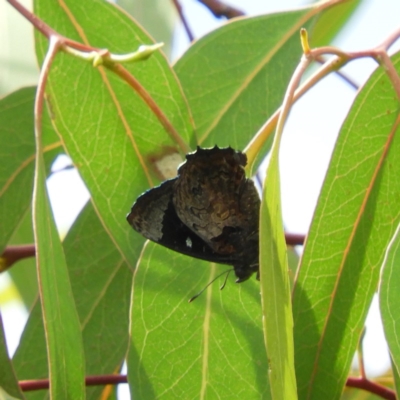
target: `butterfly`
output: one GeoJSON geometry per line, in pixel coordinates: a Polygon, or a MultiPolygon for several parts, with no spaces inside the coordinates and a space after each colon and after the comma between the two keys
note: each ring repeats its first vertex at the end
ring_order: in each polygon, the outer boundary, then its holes
{"type": "Polygon", "coordinates": [[[197,148],[196,152],[186,155],[186,161],[178,167],[178,177],[166,181],[139,196],[127,216],[128,223],[139,233],[146,238],[175,251],[198,259],[232,266],[237,278],[236,283],[245,281],[254,273],[259,274],[259,224],[260,198],[252,180],[246,178],[244,168],[247,162],[246,155],[231,148],[220,148],[216,147],[209,149],[197,148]]]}

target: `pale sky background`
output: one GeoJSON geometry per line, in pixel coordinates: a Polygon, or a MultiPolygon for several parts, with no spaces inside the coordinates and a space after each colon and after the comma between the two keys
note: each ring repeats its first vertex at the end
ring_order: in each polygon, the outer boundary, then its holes
{"type": "MultiPolygon", "coordinates": [[[[337,133],[354,99],[356,92],[336,76],[331,76],[319,84],[294,106],[284,131],[281,154],[281,178],[284,222],[288,231],[295,233],[306,233],[308,229],[319,192],[336,138],[337,133]]],[[[377,45],[400,24],[400,0],[369,0],[361,7],[344,30],[335,41],[335,45],[344,50],[362,50],[377,45]]],[[[54,174],[49,180],[48,185],[57,224],[61,230],[67,229],[88,198],[88,193],[75,170],[67,170],[54,174]]],[[[367,372],[372,375],[383,373],[389,366],[389,359],[379,315],[378,303],[374,300],[367,322],[367,332],[364,341],[367,372]]],[[[15,301],[0,305],[10,351],[14,353],[27,316],[20,303],[15,301]]],[[[181,0],[184,11],[196,38],[219,26],[221,22],[214,19],[206,9],[194,0],[181,0]]],[[[249,0],[232,0],[226,3],[233,5],[251,15],[284,10],[304,5],[304,1],[287,0],[275,1],[249,0]]],[[[375,62],[368,60],[361,60],[347,65],[344,70],[353,80],[361,85],[376,67],[375,62]]],[[[180,25],[176,30],[176,46],[173,52],[172,59],[179,57],[184,51],[188,44],[184,29],[180,25]]],[[[3,274],[0,278],[0,291],[10,285],[9,279],[3,274]]],[[[64,158],[57,161],[56,169],[62,168],[69,160],[64,158]]],[[[128,398],[126,389],[121,384],[121,398],[128,398]]],[[[398,43],[395,48],[400,48],[398,43]]]]}

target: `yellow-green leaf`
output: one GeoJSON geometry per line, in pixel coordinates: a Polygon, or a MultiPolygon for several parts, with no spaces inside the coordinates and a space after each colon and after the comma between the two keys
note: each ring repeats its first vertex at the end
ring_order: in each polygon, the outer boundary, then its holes
{"type": "MultiPolygon", "coordinates": [[[[383,69],[377,69],[359,93],[340,132],[325,179],[308,236],[293,294],[293,306],[295,329],[296,372],[299,396],[305,399],[317,398],[336,399],[340,398],[374,292],[377,288],[380,270],[387,247],[400,221],[400,164],[398,155],[400,151],[399,120],[399,103],[392,85],[383,69]]],[[[396,67],[400,71],[400,55],[392,57],[396,67]]]]}

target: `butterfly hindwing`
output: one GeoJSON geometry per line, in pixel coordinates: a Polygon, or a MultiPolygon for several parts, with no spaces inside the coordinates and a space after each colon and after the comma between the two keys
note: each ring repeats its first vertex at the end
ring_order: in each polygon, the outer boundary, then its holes
{"type": "Polygon", "coordinates": [[[149,190],[141,195],[134,204],[127,218],[132,227],[144,237],[168,248],[183,254],[207,261],[226,264],[233,264],[232,256],[228,255],[221,255],[214,252],[207,243],[198,236],[183,223],[177,215],[172,201],[173,189],[175,182],[177,178],[163,182],[160,186],[149,190]]]}

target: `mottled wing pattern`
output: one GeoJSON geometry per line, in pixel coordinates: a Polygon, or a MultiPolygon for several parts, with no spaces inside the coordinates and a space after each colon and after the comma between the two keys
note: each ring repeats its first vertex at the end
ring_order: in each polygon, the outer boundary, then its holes
{"type": "Polygon", "coordinates": [[[198,149],[195,153],[186,155],[187,161],[178,168],[178,178],[167,181],[141,195],[134,204],[127,218],[132,227],[145,237],[180,253],[208,261],[232,265],[239,282],[248,279],[254,272],[258,272],[259,232],[259,218],[260,200],[253,182],[245,177],[244,167],[247,161],[246,155],[230,148],[221,149],[215,147],[211,149],[198,149]]]}
{"type": "Polygon", "coordinates": [[[199,237],[182,222],[178,217],[172,202],[172,196],[173,186],[176,180],[174,179],[162,183],[161,185],[143,193],[136,201],[127,217],[128,221],[134,229],[144,237],[175,251],[190,256],[207,261],[232,265],[234,258],[230,255],[220,255],[216,253],[199,237]]]}

